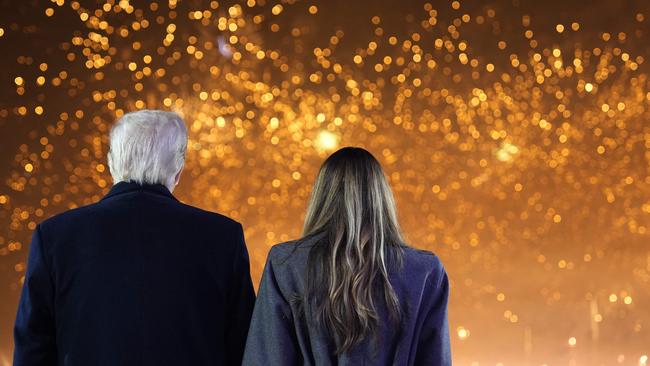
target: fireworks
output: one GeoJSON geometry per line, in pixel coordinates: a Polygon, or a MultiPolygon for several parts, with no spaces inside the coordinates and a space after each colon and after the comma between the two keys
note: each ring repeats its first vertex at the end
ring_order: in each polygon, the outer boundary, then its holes
{"type": "Polygon", "coordinates": [[[580,2],[529,4],[507,1],[482,4],[467,1],[437,2],[248,1],[238,2],[177,1],[153,2],[56,0],[51,2],[3,4],[0,19],[0,46],[3,52],[0,115],[2,167],[0,171],[0,293],[5,300],[0,305],[0,346],[6,354],[31,231],[41,220],[64,210],[97,201],[112,185],[105,158],[111,123],[124,112],[145,107],[178,111],[186,121],[190,135],[185,173],[175,194],[185,202],[227,214],[245,225],[254,280],[257,284],[269,245],[299,236],[307,198],[318,167],[327,154],[340,146],[355,145],[370,149],[383,164],[397,198],[402,226],[411,245],[436,251],[446,264],[452,284],[451,318],[454,356],[458,364],[646,364],[650,341],[650,242],[650,86],[648,82],[648,4],[596,1],[587,13],[580,2]]]}

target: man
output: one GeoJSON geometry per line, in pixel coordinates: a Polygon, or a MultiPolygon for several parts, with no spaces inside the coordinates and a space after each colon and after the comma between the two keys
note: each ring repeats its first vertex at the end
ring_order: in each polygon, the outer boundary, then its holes
{"type": "Polygon", "coordinates": [[[181,175],[187,143],[187,133],[183,121],[174,113],[144,110],[123,115],[111,132],[108,164],[115,183],[108,194],[95,204],[75,209],[53,217],[37,226],[31,244],[26,274],[15,326],[14,366],[59,365],[64,366],[193,365],[240,365],[255,298],[250,276],[248,256],[241,225],[227,217],[182,204],[171,194],[181,175]]]}

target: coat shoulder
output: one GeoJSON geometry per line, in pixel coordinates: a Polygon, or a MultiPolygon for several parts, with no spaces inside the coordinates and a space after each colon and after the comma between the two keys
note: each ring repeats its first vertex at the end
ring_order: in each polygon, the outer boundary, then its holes
{"type": "Polygon", "coordinates": [[[424,249],[420,249],[411,247],[407,247],[405,250],[405,256],[416,262],[424,265],[428,265],[434,267],[438,267],[442,266],[442,262],[437,254],[431,251],[424,249]]]}
{"type": "MultiPolygon", "coordinates": [[[[55,215],[43,221],[39,225],[41,230],[45,233],[56,233],[67,230],[75,230],[83,225],[92,225],[102,220],[110,220],[111,215],[122,215],[121,211],[115,211],[114,203],[109,201],[101,201],[71,209],[55,215]]],[[[213,230],[216,228],[227,231],[238,231],[242,230],[242,226],[238,221],[219,213],[206,210],[183,203],[179,202],[173,202],[173,204],[164,206],[164,210],[169,212],[172,215],[177,215],[178,219],[184,218],[201,227],[211,228],[213,230]]]]}
{"type": "Polygon", "coordinates": [[[185,213],[194,216],[199,217],[207,221],[211,224],[215,224],[223,226],[232,229],[238,229],[243,226],[237,221],[229,217],[219,213],[202,209],[200,208],[183,203],[179,203],[179,209],[185,213]]]}
{"type": "Polygon", "coordinates": [[[441,259],[432,251],[408,247],[404,250],[405,267],[411,272],[419,273],[427,277],[431,275],[438,278],[445,274],[446,272],[445,268],[441,259]]]}
{"type": "Polygon", "coordinates": [[[94,213],[98,211],[99,202],[78,207],[56,214],[42,221],[39,225],[41,230],[49,232],[54,231],[67,225],[68,224],[74,224],[76,225],[83,224],[91,220],[95,216],[94,213]]]}
{"type": "Polygon", "coordinates": [[[276,244],[272,246],[268,254],[269,260],[273,262],[273,264],[291,262],[306,262],[309,253],[316,241],[311,238],[300,238],[302,239],[293,240],[276,244]]]}

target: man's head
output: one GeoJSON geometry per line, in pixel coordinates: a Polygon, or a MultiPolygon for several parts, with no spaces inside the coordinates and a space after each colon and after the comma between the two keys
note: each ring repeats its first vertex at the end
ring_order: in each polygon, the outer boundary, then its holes
{"type": "Polygon", "coordinates": [[[171,192],[178,183],[184,164],[184,160],[187,143],[187,132],[184,122],[176,113],[153,110],[142,110],[126,114],[119,119],[110,134],[110,149],[108,155],[108,164],[114,183],[125,181],[132,181],[141,184],[164,184],[171,192]]]}

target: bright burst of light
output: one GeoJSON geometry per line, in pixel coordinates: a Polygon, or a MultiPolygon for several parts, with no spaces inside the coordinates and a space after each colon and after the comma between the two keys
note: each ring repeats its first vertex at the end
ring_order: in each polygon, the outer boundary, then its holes
{"type": "Polygon", "coordinates": [[[568,341],[568,345],[571,347],[575,347],[577,343],[577,339],[574,337],[570,337],[568,341]]]}
{"type": "Polygon", "coordinates": [[[460,326],[457,328],[457,332],[459,339],[463,340],[467,339],[470,335],[470,331],[464,327],[460,326]]]}
{"type": "Polygon", "coordinates": [[[515,156],[519,153],[519,148],[515,145],[509,142],[505,141],[501,145],[499,149],[496,150],[495,155],[497,159],[503,162],[507,162],[512,161],[515,156]]]}
{"type": "Polygon", "coordinates": [[[339,142],[339,136],[334,133],[329,131],[323,130],[318,133],[315,144],[317,148],[321,150],[328,151],[334,150],[338,146],[339,142]]]}

